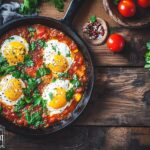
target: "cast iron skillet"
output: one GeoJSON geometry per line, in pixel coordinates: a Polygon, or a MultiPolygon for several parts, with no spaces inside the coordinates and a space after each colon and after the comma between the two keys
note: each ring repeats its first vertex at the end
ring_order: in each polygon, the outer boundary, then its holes
{"type": "Polygon", "coordinates": [[[72,0],[72,1],[67,12],[67,13],[64,18],[60,21],[51,18],[43,17],[27,17],[15,20],[5,25],[0,28],[0,35],[2,35],[6,33],[10,30],[15,28],[19,26],[35,24],[40,24],[45,25],[49,27],[55,28],[63,32],[74,40],[83,54],[84,55],[87,66],[87,73],[88,77],[87,86],[86,90],[82,99],[73,112],[70,117],[57,123],[50,127],[45,129],[37,129],[35,130],[24,127],[20,127],[8,121],[3,117],[1,115],[0,120],[0,124],[6,127],[6,129],[16,133],[26,135],[33,136],[37,136],[48,135],[60,130],[72,123],[81,113],[84,109],[88,102],[90,98],[93,87],[94,81],[94,71],[92,61],[88,49],[85,44],[79,36],[72,30],[70,26],[76,11],[77,11],[78,6],[82,3],[80,2],[84,0],[72,0]]]}

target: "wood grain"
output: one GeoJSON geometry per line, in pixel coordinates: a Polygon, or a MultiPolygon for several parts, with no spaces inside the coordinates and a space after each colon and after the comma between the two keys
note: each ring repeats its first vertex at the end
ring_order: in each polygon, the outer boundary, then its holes
{"type": "MultiPolygon", "coordinates": [[[[96,74],[96,79],[95,86],[92,97],[85,111],[74,124],[60,132],[49,137],[39,139],[19,136],[10,132],[6,131],[6,149],[9,150],[50,150],[111,150],[109,149],[118,150],[150,150],[150,144],[150,122],[150,73],[146,71],[142,68],[144,64],[144,54],[146,50],[145,42],[150,38],[150,32],[149,27],[141,30],[132,30],[123,28],[113,21],[104,10],[102,3],[102,0],[86,0],[86,1],[77,12],[76,16],[74,20],[73,27],[82,38],[82,26],[88,19],[91,15],[95,15],[104,19],[108,22],[111,32],[118,32],[124,36],[125,36],[127,43],[126,49],[122,53],[116,54],[110,53],[105,44],[101,46],[91,46],[85,40],[85,43],[89,46],[94,62],[96,74]],[[148,128],[136,128],[130,126],[144,126],[148,128]],[[127,127],[119,127],[121,126],[129,126],[127,127]]],[[[71,0],[66,0],[64,12],[59,12],[52,6],[47,3],[42,4],[40,9],[41,11],[40,15],[50,17],[57,19],[62,19],[71,0]]]]}
{"type": "Polygon", "coordinates": [[[150,148],[150,128],[145,128],[144,130],[141,128],[118,128],[112,127],[114,128],[92,127],[69,127],[59,133],[48,137],[36,139],[37,138],[28,138],[20,136],[18,136],[9,132],[6,133],[6,149],[9,150],[40,150],[92,150],[112,150],[110,149],[117,150],[149,150],[150,148]]]}
{"type": "Polygon", "coordinates": [[[149,91],[150,83],[150,73],[141,68],[97,68],[96,70],[96,74],[95,89],[94,89],[92,97],[86,109],[83,113],[79,120],[75,123],[78,125],[86,125],[119,126],[150,126],[150,89],[149,91]]]}

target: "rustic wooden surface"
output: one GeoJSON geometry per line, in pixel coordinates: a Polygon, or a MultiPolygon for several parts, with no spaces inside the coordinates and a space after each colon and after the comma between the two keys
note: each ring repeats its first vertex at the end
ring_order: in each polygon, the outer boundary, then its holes
{"type": "MultiPolygon", "coordinates": [[[[96,81],[91,99],[87,107],[81,116],[69,127],[59,133],[52,135],[52,136],[39,139],[24,137],[17,135],[7,131],[6,134],[6,149],[11,150],[49,150],[47,149],[56,150],[111,150],[109,149],[118,150],[150,150],[150,77],[150,73],[143,68],[144,62],[144,54],[146,50],[145,42],[150,38],[150,27],[139,30],[130,30],[121,27],[112,20],[104,10],[102,3],[102,0],[84,0],[86,1],[77,13],[73,23],[73,27],[82,38],[82,31],[81,33],[82,26],[91,15],[95,15],[104,19],[108,22],[110,28],[110,32],[118,32],[124,36],[125,36],[127,43],[126,49],[122,53],[116,54],[111,53],[107,48],[105,44],[101,46],[92,46],[87,43],[91,52],[94,61],[96,81]]],[[[46,3],[41,6],[41,15],[58,19],[62,19],[69,4],[70,0],[66,0],[65,11],[63,12],[59,12],[52,6],[46,3]]]]}
{"type": "Polygon", "coordinates": [[[150,129],[145,127],[144,131],[142,128],[119,128],[111,127],[113,128],[103,127],[69,127],[57,134],[48,137],[36,139],[37,138],[28,138],[16,135],[11,133],[7,133],[6,140],[7,149],[10,150],[149,150],[150,138],[150,129]]]}

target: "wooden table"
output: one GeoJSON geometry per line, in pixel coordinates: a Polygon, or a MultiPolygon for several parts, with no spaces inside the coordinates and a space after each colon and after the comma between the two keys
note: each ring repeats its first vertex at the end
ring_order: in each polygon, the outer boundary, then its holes
{"type": "MultiPolygon", "coordinates": [[[[110,18],[104,10],[102,3],[102,0],[86,0],[86,4],[85,2],[78,11],[74,20],[73,26],[78,33],[82,36],[81,28],[84,23],[91,15],[95,15],[104,19],[108,22],[109,26],[113,32],[119,32],[125,36],[128,44],[125,51],[119,54],[114,54],[107,50],[106,45],[98,46],[94,46],[88,45],[90,49],[93,59],[95,68],[96,76],[95,88],[90,101],[87,107],[81,116],[69,127],[58,133],[46,138],[39,139],[23,137],[6,131],[6,149],[11,150],[112,150],[150,150],[150,77],[150,73],[143,68],[144,62],[144,54],[146,50],[145,42],[150,38],[150,27],[146,28],[147,29],[133,30],[125,29],[121,27],[112,20],[110,18]]],[[[65,8],[65,12],[58,12],[54,7],[44,3],[41,7],[41,15],[51,17],[58,19],[63,18],[64,15],[70,0],[66,0],[65,8]]]]}

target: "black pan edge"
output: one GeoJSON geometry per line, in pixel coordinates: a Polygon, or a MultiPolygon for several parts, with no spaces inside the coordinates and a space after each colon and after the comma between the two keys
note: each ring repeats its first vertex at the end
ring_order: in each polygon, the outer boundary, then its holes
{"type": "Polygon", "coordinates": [[[78,116],[82,113],[90,99],[94,84],[94,69],[90,53],[87,47],[79,35],[76,33],[69,27],[63,23],[54,19],[45,17],[37,16],[39,17],[26,17],[15,20],[12,21],[0,27],[0,35],[2,35],[6,33],[8,31],[15,28],[20,27],[18,26],[37,24],[41,24],[50,27],[55,28],[63,32],[75,41],[79,48],[85,58],[86,63],[87,65],[88,79],[87,86],[86,90],[82,99],[79,103],[76,108],[71,114],[71,116],[67,119],[63,120],[56,124],[48,128],[42,129],[37,129],[35,130],[24,127],[20,127],[6,120],[5,118],[1,117],[0,116],[0,121],[1,125],[5,126],[7,130],[9,130],[16,133],[28,136],[42,136],[49,135],[62,129],[69,125],[74,121],[76,120],[78,116]]]}

